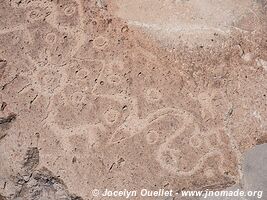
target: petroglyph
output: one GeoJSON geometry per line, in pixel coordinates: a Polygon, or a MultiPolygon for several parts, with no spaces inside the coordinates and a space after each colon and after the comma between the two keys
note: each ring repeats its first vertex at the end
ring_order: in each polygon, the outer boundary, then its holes
{"type": "Polygon", "coordinates": [[[108,42],[107,38],[103,37],[104,36],[100,36],[96,38],[93,40],[93,43],[94,47],[104,49],[102,48],[106,48],[105,47],[108,43],[108,42]]]}
{"type": "Polygon", "coordinates": [[[64,14],[67,16],[71,16],[75,13],[76,9],[74,6],[68,5],[64,8],[64,14]]]}
{"type": "Polygon", "coordinates": [[[27,20],[29,20],[31,22],[40,21],[45,19],[45,17],[44,12],[40,9],[42,8],[35,8],[37,9],[30,10],[27,14],[27,20]]]}
{"type": "MultiPolygon", "coordinates": [[[[53,130],[53,132],[57,137],[63,151],[70,154],[81,154],[83,151],[84,155],[90,148],[97,143],[98,137],[97,135],[105,130],[103,126],[101,125],[81,125],[76,127],[66,128],[62,128],[55,123],[54,122],[50,122],[49,127],[50,130],[53,130]],[[80,144],[83,141],[83,146],[86,147],[84,150],[82,150],[80,144]],[[80,139],[83,138],[81,142],[80,139]]],[[[49,150],[47,152],[45,151],[42,153],[47,154],[52,156],[49,150]]]]}
{"type": "Polygon", "coordinates": [[[17,31],[21,31],[25,30],[25,25],[19,25],[14,27],[8,28],[4,28],[0,30],[0,34],[6,34],[11,33],[17,31]]]}
{"type": "Polygon", "coordinates": [[[19,93],[25,93],[32,89],[33,89],[39,92],[39,93],[49,97],[54,94],[55,94],[63,89],[67,82],[67,78],[66,74],[63,69],[59,69],[57,70],[53,68],[56,66],[50,65],[45,64],[40,66],[35,66],[37,67],[34,74],[32,75],[28,75],[30,79],[31,77],[32,83],[25,86],[19,93]]]}
{"type": "Polygon", "coordinates": [[[1,0],[0,12],[0,164],[0,194],[7,199],[92,199],[91,189],[99,188],[119,189],[124,188],[138,190],[144,187],[153,190],[159,188],[171,189],[176,191],[187,190],[220,189],[242,182],[243,171],[241,165],[242,153],[258,144],[266,142],[266,68],[266,2],[246,0],[241,2],[227,0],[218,2],[208,0],[174,1],[170,0],[148,1],[119,0],[113,1],[94,0],[90,1],[80,0],[1,0]],[[70,194],[74,192],[81,197],[70,194]]]}
{"type": "Polygon", "coordinates": [[[96,82],[93,89],[92,88],[92,93],[97,96],[113,95],[115,100],[120,97],[115,97],[118,96],[123,96],[126,98],[124,99],[129,99],[127,93],[127,87],[129,87],[129,85],[127,82],[127,77],[124,76],[123,69],[123,63],[119,61],[117,62],[116,61],[109,63],[105,63],[100,72],[98,77],[96,78],[96,82]]]}
{"type": "Polygon", "coordinates": [[[133,137],[136,135],[140,134],[144,130],[150,125],[153,123],[160,121],[162,119],[167,115],[175,114],[176,115],[183,114],[184,111],[174,108],[164,108],[157,111],[153,113],[150,113],[146,118],[142,119],[139,118],[137,113],[138,111],[138,107],[135,107],[135,112],[130,113],[130,114],[126,119],[114,132],[110,141],[112,143],[116,143],[133,137]]]}
{"type": "Polygon", "coordinates": [[[153,130],[149,130],[146,135],[146,140],[148,144],[154,144],[158,142],[159,137],[159,133],[157,131],[153,130]]]}
{"type": "Polygon", "coordinates": [[[111,124],[111,125],[115,123],[116,123],[116,122],[118,119],[120,114],[119,111],[113,109],[109,109],[104,113],[104,117],[107,124],[111,124]]]}
{"type": "Polygon", "coordinates": [[[75,84],[77,85],[85,91],[87,91],[91,92],[96,85],[100,75],[102,69],[104,64],[101,60],[89,60],[83,59],[84,60],[74,59],[70,61],[71,62],[67,65],[66,70],[68,75],[68,79],[73,80],[75,80],[75,84]]]}
{"type": "MultiPolygon", "coordinates": [[[[207,160],[213,157],[218,157],[220,161],[218,164],[219,171],[223,176],[227,168],[223,163],[225,159],[228,159],[225,153],[228,151],[233,151],[232,147],[229,144],[223,145],[217,134],[218,134],[219,130],[215,130],[201,133],[198,127],[196,127],[190,130],[188,126],[184,126],[184,127],[167,139],[165,143],[162,144],[157,152],[157,160],[161,165],[162,167],[170,172],[180,176],[192,176],[204,167],[207,162],[207,160]],[[188,133],[184,132],[191,131],[188,133]]],[[[226,133],[222,133],[226,135],[224,136],[228,137],[226,133]]],[[[237,173],[235,170],[233,173],[237,173]]]]}
{"type": "Polygon", "coordinates": [[[56,4],[52,2],[44,1],[16,2],[18,3],[11,2],[11,6],[19,7],[19,9],[23,9],[27,12],[26,17],[26,21],[30,23],[27,23],[18,25],[18,26],[0,30],[1,35],[2,34],[10,33],[15,31],[22,30],[28,36],[25,38],[29,39],[29,44],[31,44],[31,48],[36,48],[34,49],[38,52],[37,56],[35,51],[34,54],[28,53],[35,62],[38,62],[42,57],[46,55],[48,60],[52,63],[55,64],[59,62],[63,62],[70,57],[74,56],[79,49],[85,41],[85,37],[83,29],[84,24],[83,13],[81,2],[77,1],[71,1],[68,3],[65,2],[65,7],[64,11],[57,9],[58,5],[59,5],[63,2],[56,4]],[[71,17],[75,14],[78,18],[77,20],[77,24],[64,24],[62,21],[62,14],[67,17],[71,17]],[[42,47],[47,46],[40,41],[46,41],[50,49],[42,53],[38,47],[39,44],[42,47]],[[37,25],[42,24],[47,27],[42,30],[37,29],[37,25]],[[41,34],[49,32],[43,36],[41,34]],[[60,37],[60,41],[56,42],[60,37]],[[61,44],[61,47],[57,46],[61,44]]]}

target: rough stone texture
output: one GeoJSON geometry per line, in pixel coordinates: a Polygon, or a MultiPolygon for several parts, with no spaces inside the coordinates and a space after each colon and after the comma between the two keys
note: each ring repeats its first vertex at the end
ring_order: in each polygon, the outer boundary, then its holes
{"type": "Polygon", "coordinates": [[[113,1],[93,0],[0,0],[0,131],[0,199],[93,199],[91,191],[96,188],[102,190],[107,188],[111,190],[147,188],[153,190],[163,188],[177,191],[199,189],[222,189],[239,183],[243,176],[243,171],[241,163],[244,151],[267,141],[266,127],[267,55],[266,1],[223,1],[216,5],[210,1],[179,1],[163,0],[147,1],[119,0],[113,1]]]}

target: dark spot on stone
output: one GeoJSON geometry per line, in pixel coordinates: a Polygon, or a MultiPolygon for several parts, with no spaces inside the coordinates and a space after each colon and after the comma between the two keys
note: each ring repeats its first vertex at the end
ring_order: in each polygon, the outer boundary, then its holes
{"type": "Polygon", "coordinates": [[[37,147],[30,147],[32,148],[28,148],[26,155],[26,157],[24,159],[24,165],[23,163],[24,168],[28,171],[33,170],[35,168],[36,168],[39,163],[39,151],[37,147]]]}
{"type": "Polygon", "coordinates": [[[124,112],[127,108],[127,105],[124,105],[122,109],[124,112]]]}
{"type": "Polygon", "coordinates": [[[4,111],[7,105],[6,101],[5,103],[4,101],[1,106],[1,111],[4,111]]]}
{"type": "Polygon", "coordinates": [[[6,117],[0,117],[0,126],[2,124],[6,124],[11,122],[16,119],[16,114],[12,113],[11,113],[6,117]]]}
{"type": "Polygon", "coordinates": [[[126,25],[121,28],[121,32],[124,33],[129,31],[129,27],[126,25]]]}

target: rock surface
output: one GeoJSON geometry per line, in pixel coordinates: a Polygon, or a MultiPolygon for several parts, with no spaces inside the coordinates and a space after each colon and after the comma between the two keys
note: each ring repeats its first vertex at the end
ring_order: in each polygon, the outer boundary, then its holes
{"type": "MultiPolygon", "coordinates": [[[[129,190],[146,188],[150,190],[171,189],[178,192],[182,190],[223,189],[241,183],[244,171],[242,164],[243,153],[258,144],[267,143],[267,108],[266,104],[267,86],[267,33],[267,4],[266,0],[222,1],[217,2],[209,0],[198,1],[194,0],[175,1],[171,0],[118,0],[114,1],[94,0],[0,0],[0,163],[0,199],[25,199],[30,200],[45,199],[98,199],[92,196],[92,189],[129,190]]],[[[135,199],[147,199],[139,197],[135,199]]]]}
{"type": "MultiPolygon", "coordinates": [[[[249,200],[264,199],[266,196],[267,192],[266,188],[267,182],[267,176],[266,178],[267,170],[265,164],[267,161],[267,144],[263,144],[265,145],[260,145],[244,153],[244,157],[242,165],[243,165],[243,173],[244,171],[243,182],[242,187],[238,186],[237,185],[226,189],[228,190],[226,191],[244,191],[246,196],[220,197],[216,197],[217,200],[249,200]],[[250,192],[256,192],[255,195],[250,192]]],[[[215,197],[211,197],[205,198],[204,197],[200,200],[211,200],[215,197]]]]}

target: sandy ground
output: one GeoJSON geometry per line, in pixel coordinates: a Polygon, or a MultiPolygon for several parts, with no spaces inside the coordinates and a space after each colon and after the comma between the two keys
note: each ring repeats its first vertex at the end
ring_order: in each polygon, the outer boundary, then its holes
{"type": "MultiPolygon", "coordinates": [[[[243,163],[243,154],[255,146],[267,142],[267,108],[266,104],[267,86],[266,80],[267,74],[267,2],[263,0],[222,1],[204,0],[116,0],[112,1],[98,0],[0,0],[0,183],[0,200],[13,199],[17,200],[62,199],[75,200],[86,199],[126,199],[100,196],[103,190],[140,190],[144,188],[155,191],[161,189],[179,191],[184,190],[219,190],[231,187],[242,187],[246,176],[243,163]],[[101,192],[97,198],[91,193],[95,188],[101,192]]],[[[152,199],[138,196],[132,199],[152,199]]],[[[187,199],[177,196],[170,199],[187,199]]],[[[153,199],[168,199],[163,197],[153,199]]]]}

